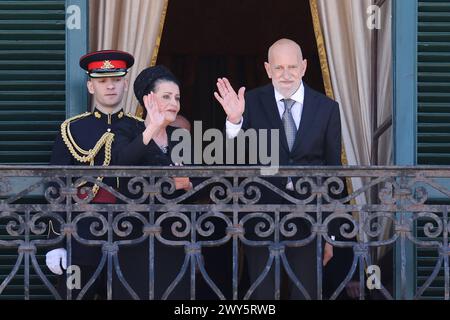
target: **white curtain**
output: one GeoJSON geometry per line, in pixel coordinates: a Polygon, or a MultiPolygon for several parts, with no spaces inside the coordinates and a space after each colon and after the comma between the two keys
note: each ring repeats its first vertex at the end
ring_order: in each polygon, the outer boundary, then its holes
{"type": "MultiPolygon", "coordinates": [[[[371,81],[371,38],[375,33],[367,26],[367,22],[370,18],[367,10],[372,4],[372,0],[317,0],[319,16],[323,32],[334,95],[341,108],[342,127],[343,141],[349,165],[371,165],[370,159],[372,142],[371,117],[371,93],[373,87],[371,81]]],[[[378,49],[379,57],[378,72],[379,76],[378,87],[378,118],[379,124],[392,113],[391,66],[390,6],[390,1],[386,1],[382,8],[381,15],[381,26],[378,49]]],[[[392,145],[392,141],[389,130],[380,141],[380,164],[389,164],[392,145]]],[[[361,179],[353,179],[353,189],[355,190],[361,187],[361,179]]],[[[357,203],[365,203],[365,196],[363,195],[357,199],[357,203]]]]}
{"type": "MultiPolygon", "coordinates": [[[[371,76],[371,40],[376,33],[368,27],[367,23],[372,12],[368,13],[368,8],[373,4],[373,0],[317,0],[319,19],[321,24],[335,99],[339,102],[341,114],[343,141],[349,165],[372,165],[370,158],[372,145],[371,112],[371,93],[374,87],[371,76]]],[[[391,34],[391,1],[387,0],[381,8],[380,13],[380,28],[378,32],[378,66],[377,70],[378,76],[377,88],[378,106],[378,126],[392,115],[392,57],[391,34]]],[[[391,128],[379,139],[379,165],[385,165],[392,164],[392,130],[391,128]]],[[[361,188],[363,181],[358,178],[352,178],[353,191],[361,188]]],[[[356,199],[357,204],[365,204],[367,194],[363,194],[356,199]]],[[[380,238],[387,236],[391,225],[386,224],[384,233],[380,238]]]]}
{"type": "Polygon", "coordinates": [[[130,86],[123,103],[125,111],[135,114],[138,103],[134,96],[132,85],[139,72],[152,64],[154,64],[159,44],[167,8],[168,0],[90,0],[89,4],[90,16],[90,51],[111,49],[122,50],[131,53],[135,59],[135,63],[128,75],[130,86]]]}

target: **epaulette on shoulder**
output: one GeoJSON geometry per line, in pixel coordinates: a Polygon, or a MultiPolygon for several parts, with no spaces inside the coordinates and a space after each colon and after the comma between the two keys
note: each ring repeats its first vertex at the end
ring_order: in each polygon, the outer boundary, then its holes
{"type": "Polygon", "coordinates": [[[111,146],[114,139],[114,134],[110,132],[105,132],[92,149],[88,150],[82,149],[77,143],[72,135],[70,128],[71,123],[80,119],[85,118],[93,113],[87,112],[68,119],[61,124],[61,134],[63,141],[67,147],[72,156],[78,161],[82,163],[90,163],[90,165],[94,165],[94,160],[100,149],[105,145],[105,156],[103,166],[108,166],[110,161],[111,155],[111,146]]]}
{"type": "Polygon", "coordinates": [[[65,120],[61,125],[61,127],[65,127],[66,126],[70,123],[86,117],[92,114],[91,112],[86,112],[82,114],[80,114],[65,120]]]}
{"type": "Polygon", "coordinates": [[[130,118],[134,119],[141,122],[145,122],[143,121],[145,120],[137,116],[130,114],[132,113],[127,113],[126,116],[130,118]]]}

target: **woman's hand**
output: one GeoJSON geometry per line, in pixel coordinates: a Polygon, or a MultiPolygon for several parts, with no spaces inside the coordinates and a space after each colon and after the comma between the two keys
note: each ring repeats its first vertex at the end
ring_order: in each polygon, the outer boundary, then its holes
{"type": "Polygon", "coordinates": [[[174,177],[175,186],[176,190],[182,190],[189,191],[191,188],[192,190],[192,184],[190,181],[189,177],[174,177]]]}
{"type": "Polygon", "coordinates": [[[159,104],[157,97],[151,91],[151,93],[143,97],[144,104],[147,111],[145,122],[146,129],[143,133],[143,142],[146,146],[152,140],[158,132],[164,128],[165,120],[164,114],[160,111],[159,104]]]}
{"type": "Polygon", "coordinates": [[[152,91],[151,93],[143,97],[144,104],[147,111],[147,115],[145,120],[145,124],[147,128],[149,126],[153,126],[158,130],[162,128],[164,124],[165,120],[164,114],[160,111],[160,108],[158,99],[154,94],[152,91]]]}
{"type": "MultiPolygon", "coordinates": [[[[192,189],[193,187],[192,183],[190,181],[189,177],[174,177],[175,186],[176,190],[183,190],[188,191],[192,189]]],[[[182,164],[175,163],[175,166],[182,166],[182,164]]]]}

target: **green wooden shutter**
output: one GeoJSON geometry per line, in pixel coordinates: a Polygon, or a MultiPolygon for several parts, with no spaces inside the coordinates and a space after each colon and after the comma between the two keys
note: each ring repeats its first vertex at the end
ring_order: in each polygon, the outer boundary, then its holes
{"type": "MultiPolygon", "coordinates": [[[[416,248],[416,259],[417,263],[416,274],[416,287],[418,288],[422,287],[432,274],[435,267],[438,261],[439,254],[437,249],[423,248],[416,248]]],[[[445,296],[445,282],[443,265],[442,265],[439,272],[434,280],[428,288],[423,294],[421,299],[426,300],[443,300],[445,296]]],[[[425,237],[424,232],[424,227],[427,222],[436,225],[432,219],[420,219],[417,223],[417,238],[424,241],[430,241],[430,238],[425,237]]],[[[436,200],[428,201],[428,204],[444,205],[449,203],[436,200]]],[[[442,237],[439,237],[434,240],[443,241],[442,237]]],[[[441,220],[442,218],[442,213],[437,213],[441,220]]]]}
{"type": "MultiPolygon", "coordinates": [[[[1,0],[0,5],[0,164],[48,164],[52,146],[60,124],[65,118],[65,0],[38,1],[34,0],[16,1],[1,0]]],[[[1,295],[0,299],[24,299],[23,266],[19,273],[1,295]]],[[[17,250],[0,249],[0,284],[10,272],[17,258],[17,250]]],[[[51,297],[39,278],[31,267],[30,287],[31,299],[47,298],[51,297]]],[[[0,239],[11,239],[6,233],[4,225],[0,225],[0,239]]],[[[46,273],[43,252],[38,252],[38,260],[46,273]]]]}
{"type": "Polygon", "coordinates": [[[419,1],[418,59],[418,151],[417,163],[425,165],[450,165],[450,159],[450,2],[446,0],[419,1]]]}
{"type": "MultiPolygon", "coordinates": [[[[418,106],[417,163],[421,165],[450,165],[450,2],[446,0],[419,1],[418,12],[419,25],[418,34],[418,106]]],[[[433,269],[437,262],[438,254],[437,250],[427,249],[416,249],[417,266],[416,283],[418,287],[422,286],[431,274],[433,269]]],[[[444,274],[442,268],[436,279],[424,294],[424,299],[444,299],[444,274]]],[[[424,224],[430,220],[418,221],[417,228],[418,239],[428,240],[424,237],[423,230],[424,224]]],[[[449,203],[438,199],[432,199],[430,203],[441,204],[449,203]]]]}
{"type": "Polygon", "coordinates": [[[0,5],[0,164],[47,164],[50,158],[51,150],[59,125],[65,119],[65,1],[56,0],[44,1],[9,1],[1,0],[0,5]]]}

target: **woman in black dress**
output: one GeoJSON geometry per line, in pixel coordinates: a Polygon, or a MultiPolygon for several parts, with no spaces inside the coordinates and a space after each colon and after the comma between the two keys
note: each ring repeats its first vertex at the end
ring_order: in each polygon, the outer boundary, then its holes
{"type": "MultiPolygon", "coordinates": [[[[115,136],[113,162],[117,165],[160,166],[177,165],[172,162],[170,155],[173,144],[170,139],[172,133],[176,128],[169,125],[175,120],[180,108],[180,96],[179,83],[175,76],[166,68],[162,66],[155,66],[143,70],[138,76],[134,84],[134,90],[136,97],[144,108],[143,120],[125,123],[117,132],[115,136]]],[[[154,245],[154,262],[155,270],[154,295],[150,295],[149,278],[149,238],[136,245],[119,245],[119,262],[121,270],[125,279],[141,299],[152,297],[156,299],[190,299],[190,268],[187,268],[182,278],[176,280],[177,284],[169,295],[167,290],[177,277],[181,275],[186,256],[183,243],[190,239],[173,236],[171,228],[173,223],[183,221],[179,218],[166,218],[161,225],[161,238],[176,242],[177,246],[169,246],[162,243],[155,236],[154,245]]],[[[192,188],[192,183],[188,177],[172,177],[172,182],[176,191],[169,195],[164,195],[165,198],[175,197],[192,188]]],[[[137,239],[143,236],[143,224],[137,218],[124,218],[123,221],[130,221],[134,227],[131,234],[124,238],[116,237],[118,241],[123,240],[137,239]]],[[[135,195],[129,190],[128,181],[120,181],[122,193],[131,198],[140,198],[142,194],[135,195]]],[[[113,290],[125,290],[124,286],[118,283],[116,278],[113,290]]],[[[156,212],[154,218],[154,222],[165,212],[156,212]]],[[[140,212],[144,217],[149,220],[149,212],[140,212]]],[[[122,220],[117,224],[120,228],[122,220]]]]}

